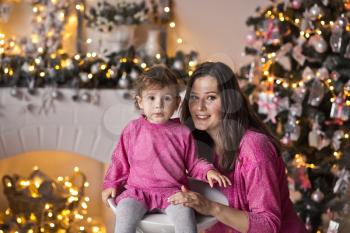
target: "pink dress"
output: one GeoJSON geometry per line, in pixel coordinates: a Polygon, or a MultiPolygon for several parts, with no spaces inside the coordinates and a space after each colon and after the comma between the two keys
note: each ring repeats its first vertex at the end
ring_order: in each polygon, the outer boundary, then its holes
{"type": "MultiPolygon", "coordinates": [[[[304,225],[297,215],[293,208],[293,205],[289,198],[289,192],[287,184],[285,164],[280,156],[279,158],[273,145],[266,135],[248,130],[243,137],[240,146],[240,151],[238,161],[235,166],[235,170],[228,175],[232,182],[232,186],[219,189],[227,196],[230,207],[246,211],[249,217],[249,226],[248,233],[306,233],[304,225]]],[[[210,229],[205,233],[236,233],[237,231],[221,223],[218,223],[210,229]]],[[[215,160],[217,161],[217,155],[215,160]]]]}
{"type": "Polygon", "coordinates": [[[198,158],[195,142],[190,130],[186,126],[182,125],[178,119],[172,119],[163,124],[155,124],[151,123],[142,116],[140,118],[131,122],[126,126],[121,135],[118,143],[112,155],[112,162],[108,169],[104,179],[103,188],[115,187],[119,189],[123,186],[126,190],[119,195],[116,199],[117,204],[121,199],[129,197],[141,201],[147,206],[149,210],[156,209],[164,209],[169,205],[167,198],[180,190],[182,185],[188,186],[188,175],[201,180],[206,181],[206,175],[208,171],[214,169],[213,165],[204,160],[198,158]]]}

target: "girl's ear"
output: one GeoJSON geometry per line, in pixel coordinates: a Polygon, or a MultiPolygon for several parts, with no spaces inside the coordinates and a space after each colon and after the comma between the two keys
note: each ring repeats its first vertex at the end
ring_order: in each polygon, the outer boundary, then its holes
{"type": "Polygon", "coordinates": [[[137,96],[135,97],[139,108],[142,110],[143,108],[142,98],[139,96],[137,96]]]}

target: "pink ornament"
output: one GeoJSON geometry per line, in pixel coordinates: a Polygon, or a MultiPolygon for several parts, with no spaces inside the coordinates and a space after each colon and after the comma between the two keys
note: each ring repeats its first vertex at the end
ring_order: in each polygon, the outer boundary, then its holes
{"type": "Polygon", "coordinates": [[[292,3],[292,8],[295,9],[299,9],[300,8],[302,4],[302,0],[293,0],[292,3]]]}
{"type": "Polygon", "coordinates": [[[256,35],[255,31],[251,31],[247,33],[246,38],[246,43],[249,45],[253,45],[255,43],[256,39],[256,35]]]}

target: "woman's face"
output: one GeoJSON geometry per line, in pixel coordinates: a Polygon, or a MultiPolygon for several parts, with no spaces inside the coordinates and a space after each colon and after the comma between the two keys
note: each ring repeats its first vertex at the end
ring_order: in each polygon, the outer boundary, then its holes
{"type": "Polygon", "coordinates": [[[197,78],[194,82],[190,93],[189,104],[189,109],[196,129],[207,131],[212,137],[218,134],[218,130],[219,124],[221,120],[221,97],[218,88],[218,84],[216,79],[210,76],[202,76],[204,77],[197,78]]]}

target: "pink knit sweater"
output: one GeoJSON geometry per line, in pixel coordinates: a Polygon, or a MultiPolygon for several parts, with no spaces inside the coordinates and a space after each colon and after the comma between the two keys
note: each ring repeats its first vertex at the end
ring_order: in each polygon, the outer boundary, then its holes
{"type": "MultiPolygon", "coordinates": [[[[235,167],[235,170],[228,175],[232,182],[232,186],[220,189],[227,197],[231,207],[242,210],[247,212],[249,217],[249,228],[248,233],[302,233],[306,232],[304,225],[297,215],[289,198],[289,193],[287,185],[286,172],[284,162],[277,154],[275,148],[267,136],[253,131],[247,131],[241,141],[239,157],[235,167]]],[[[239,232],[221,223],[217,223],[207,233],[232,233],[239,232]]],[[[217,165],[217,155],[214,163],[217,165]]]]}
{"type": "Polygon", "coordinates": [[[204,160],[198,159],[195,142],[189,129],[180,123],[178,119],[172,119],[163,124],[155,124],[151,123],[142,116],[140,118],[129,123],[122,132],[121,136],[112,156],[112,162],[109,167],[105,176],[103,184],[103,188],[115,187],[119,189],[123,186],[126,190],[117,197],[116,202],[124,198],[129,197],[133,198],[142,202],[151,210],[156,208],[163,209],[169,205],[167,198],[180,190],[182,185],[188,185],[187,175],[207,182],[206,175],[209,170],[214,169],[213,165],[204,160]]]}

